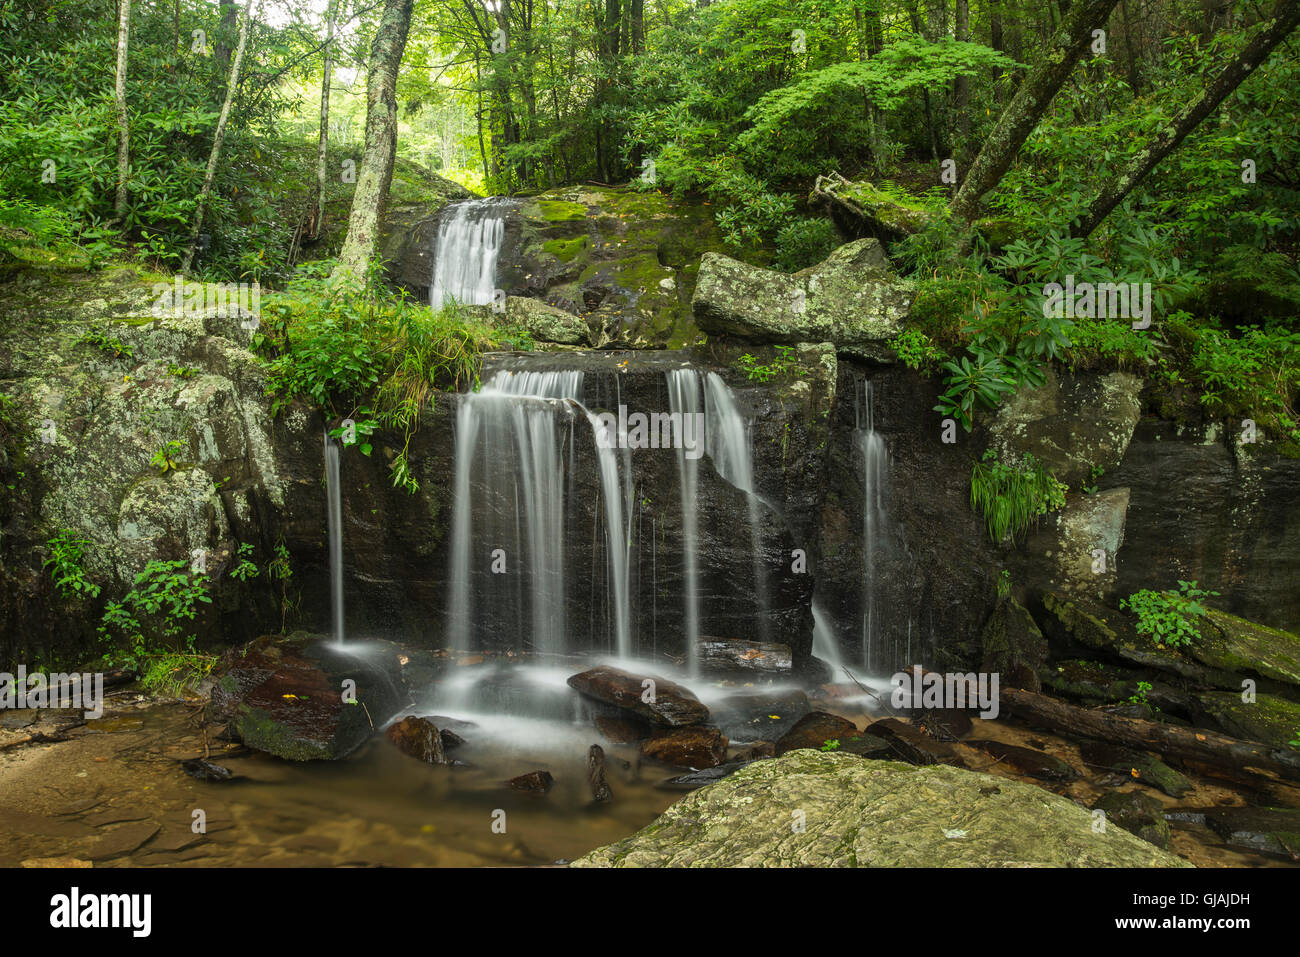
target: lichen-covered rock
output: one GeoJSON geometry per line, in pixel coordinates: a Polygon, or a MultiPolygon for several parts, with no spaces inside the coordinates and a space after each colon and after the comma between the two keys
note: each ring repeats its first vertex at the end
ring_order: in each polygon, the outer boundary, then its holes
{"type": "Polygon", "coordinates": [[[1120,563],[1123,559],[1122,547],[1130,495],[1129,488],[1111,488],[1089,495],[1070,495],[1062,508],[1042,519],[1037,529],[1029,536],[1025,548],[1015,561],[1018,577],[1032,579],[1036,584],[1062,593],[1084,595],[1096,600],[1106,600],[1115,590],[1120,563]]]}
{"type": "Polygon", "coordinates": [[[1097,834],[1089,810],[1029,784],[943,766],[916,768],[888,761],[865,761],[855,756],[799,750],[778,759],[757,762],[684,798],[638,834],[588,853],[570,866],[836,867],[861,866],[928,867],[1184,867],[1192,866],[1116,827],[1097,834]]]}
{"type": "Polygon", "coordinates": [[[791,275],[748,265],[715,252],[704,254],[692,304],[698,326],[711,335],[731,335],[756,342],[786,344],[831,342],[840,354],[883,361],[893,357],[887,342],[901,332],[914,295],[911,284],[895,277],[879,241],[864,239],[842,245],[821,263],[791,275]]]}

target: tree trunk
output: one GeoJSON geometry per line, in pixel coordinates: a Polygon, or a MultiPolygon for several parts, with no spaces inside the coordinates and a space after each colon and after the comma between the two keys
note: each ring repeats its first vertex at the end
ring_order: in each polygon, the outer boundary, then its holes
{"type": "Polygon", "coordinates": [[[189,243],[181,264],[181,273],[187,272],[191,267],[203,223],[205,207],[213,184],[231,108],[237,87],[251,21],[251,11],[253,0],[247,0],[240,26],[239,36],[223,105],[218,119],[203,185],[196,203],[195,216],[189,243]]]}
{"type": "Polygon", "coordinates": [[[1072,231],[1073,236],[1088,236],[1124,198],[1139,183],[1201,122],[1219,106],[1300,23],[1300,4],[1293,0],[1280,0],[1271,20],[1211,82],[1168,123],[1162,124],[1158,132],[1099,193],[1072,231]]]}
{"type": "Polygon", "coordinates": [[[1047,696],[1017,689],[1002,689],[1000,696],[1001,707],[1012,714],[1064,735],[1089,738],[1151,752],[1181,761],[1192,761],[1216,776],[1241,781],[1263,772],[1291,781],[1300,781],[1300,752],[1242,740],[1207,731],[1201,731],[1077,707],[1047,696]]]}
{"type": "MultiPolygon", "coordinates": [[[[969,78],[964,75],[954,78],[953,91],[953,101],[957,131],[957,148],[964,154],[966,150],[970,129],[969,100],[969,78]]],[[[956,0],[955,17],[955,40],[960,41],[969,41],[969,0],[956,0]]]]}
{"type": "Polygon", "coordinates": [[[327,33],[323,64],[317,166],[317,177],[309,223],[308,237],[313,240],[318,238],[324,226],[324,201],[327,173],[329,105],[332,67],[333,63],[332,50],[336,19],[339,13],[335,3],[330,3],[326,11],[327,33]]]}
{"type": "Polygon", "coordinates": [[[1092,29],[1104,28],[1108,16],[1119,0],[1080,0],[1060,27],[1054,32],[1046,50],[1021,84],[972,164],[952,203],[952,213],[969,223],[978,216],[983,196],[1000,181],[1029,135],[1047,109],[1052,99],[1092,42],[1092,29]]]}
{"type": "Polygon", "coordinates": [[[396,152],[397,114],[395,90],[398,71],[407,42],[414,0],[386,0],[371,48],[368,69],[366,143],[357,179],[345,243],[332,277],[356,283],[363,281],[367,270],[378,250],[379,228],[391,182],[396,152]]]}
{"type": "Polygon", "coordinates": [[[114,208],[115,219],[120,220],[126,216],[128,199],[127,183],[130,163],[130,143],[129,120],[126,98],[126,80],[130,26],[131,0],[120,0],[117,45],[117,56],[115,82],[115,108],[118,126],[117,181],[114,208]]]}

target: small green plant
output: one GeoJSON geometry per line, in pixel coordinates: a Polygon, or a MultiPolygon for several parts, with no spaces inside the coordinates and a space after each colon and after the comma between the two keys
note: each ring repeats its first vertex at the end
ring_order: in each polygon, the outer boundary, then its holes
{"type": "Polygon", "coordinates": [[[891,342],[891,346],[896,352],[900,361],[909,368],[927,374],[937,371],[939,364],[948,358],[947,354],[935,345],[932,339],[923,330],[912,328],[904,331],[891,342]]]}
{"type": "Polygon", "coordinates": [[[829,752],[837,750],[840,746],[840,743],[838,739],[827,739],[819,749],[824,752],[829,752]]]}
{"type": "Polygon", "coordinates": [[[256,578],[260,573],[258,566],[250,559],[254,549],[251,543],[240,543],[237,554],[238,562],[230,571],[231,577],[241,581],[246,581],[252,578],[256,578]]]}
{"type": "Polygon", "coordinates": [[[1144,681],[1139,681],[1137,687],[1137,691],[1126,700],[1129,704],[1148,705],[1147,695],[1152,689],[1152,684],[1144,681]]]}
{"type": "Polygon", "coordinates": [[[1289,746],[1296,749],[1300,749],[1300,730],[1297,730],[1294,735],[1293,739],[1289,742],[1289,746]]]}
{"type": "Polygon", "coordinates": [[[188,624],[196,618],[200,604],[211,604],[211,597],[207,594],[208,576],[191,572],[184,561],[150,560],[135,577],[132,588],[120,600],[108,602],[98,628],[102,643],[108,645],[103,657],[108,664],[127,668],[158,685],[177,673],[171,665],[160,671],[168,657],[194,659],[189,663],[197,668],[206,657],[194,651],[194,634],[187,634],[188,624]]]}
{"type": "Polygon", "coordinates": [[[1007,569],[1002,569],[996,581],[996,592],[998,598],[1005,598],[1010,596],[1012,587],[1011,572],[1007,569]]]}
{"type": "Polygon", "coordinates": [[[50,554],[42,566],[50,569],[56,590],[61,598],[98,597],[101,588],[86,577],[82,563],[84,551],[92,542],[65,528],[46,542],[50,554]]]}
{"type": "Polygon", "coordinates": [[[1092,484],[1083,484],[1082,491],[1088,495],[1095,495],[1098,489],[1098,483],[1100,479],[1104,474],[1104,468],[1099,465],[1091,467],[1089,480],[1092,484]]]}
{"type": "Polygon", "coordinates": [[[267,568],[268,577],[273,581],[279,582],[281,591],[280,602],[282,617],[281,633],[286,630],[287,622],[287,616],[290,610],[296,610],[296,602],[290,602],[288,590],[289,581],[293,575],[290,554],[283,540],[276,543],[274,551],[274,558],[268,563],[267,568]]]}
{"type": "Polygon", "coordinates": [[[738,361],[738,365],[751,381],[765,383],[776,377],[785,375],[795,368],[797,362],[794,348],[789,346],[775,345],[776,356],[771,363],[761,364],[756,357],[749,353],[742,354],[738,361]]]}
{"type": "Polygon", "coordinates": [[[168,374],[183,379],[188,379],[197,374],[197,370],[191,367],[182,366],[175,364],[169,364],[167,370],[168,374]]]}
{"type": "Polygon", "coordinates": [[[79,341],[110,353],[115,357],[134,358],[133,349],[116,338],[110,338],[98,332],[87,332],[79,341]]]}
{"type": "Polygon", "coordinates": [[[173,440],[167,442],[154,452],[150,462],[151,466],[158,469],[160,474],[164,475],[178,467],[177,458],[182,450],[182,445],[179,441],[173,440]]]}
{"type": "Polygon", "coordinates": [[[999,461],[995,450],[987,450],[972,471],[971,508],[985,517],[988,534],[995,544],[1000,544],[1009,537],[1015,542],[1042,515],[1064,506],[1067,487],[1053,476],[1048,469],[1031,454],[1025,454],[1019,467],[1013,467],[999,461]]]}
{"type": "Polygon", "coordinates": [[[1155,640],[1159,645],[1177,648],[1188,646],[1201,637],[1197,619],[1206,617],[1206,609],[1200,600],[1220,593],[1199,589],[1197,582],[1178,580],[1179,590],[1158,591],[1143,589],[1122,600],[1120,605],[1138,616],[1137,631],[1155,640]]]}

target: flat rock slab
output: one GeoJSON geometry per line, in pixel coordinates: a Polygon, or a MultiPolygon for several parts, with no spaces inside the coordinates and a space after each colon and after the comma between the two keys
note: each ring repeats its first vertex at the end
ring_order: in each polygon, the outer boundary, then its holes
{"type": "Polygon", "coordinates": [[[805,692],[795,690],[781,693],[732,695],[713,708],[712,721],[735,743],[749,743],[759,741],[777,741],[812,710],[805,692]]]}
{"type": "Polygon", "coordinates": [[[1187,867],[1192,865],[1116,827],[1094,833],[1091,811],[1030,784],[944,766],[917,768],[889,761],[865,761],[855,756],[800,750],[774,760],[758,761],[683,798],[646,828],[625,840],[594,850],[570,866],[917,867],[1187,867]]]}
{"type": "Polygon", "coordinates": [[[680,727],[704,723],[710,712],[689,689],[661,677],[650,675],[636,675],[614,667],[602,666],[571,676],[568,680],[568,685],[582,694],[633,713],[661,726],[680,727]],[[653,680],[653,689],[647,688],[644,683],[653,680]]]}
{"type": "Polygon", "coordinates": [[[92,861],[105,860],[127,854],[138,849],[160,831],[160,824],[153,822],[144,822],[122,825],[109,832],[86,855],[92,861]]]}

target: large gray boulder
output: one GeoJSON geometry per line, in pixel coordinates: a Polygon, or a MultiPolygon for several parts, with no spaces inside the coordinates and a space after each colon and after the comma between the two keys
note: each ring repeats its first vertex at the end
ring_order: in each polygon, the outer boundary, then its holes
{"type": "Polygon", "coordinates": [[[841,754],[799,750],[774,760],[759,761],[682,799],[646,828],[625,840],[595,850],[574,862],[572,866],[763,866],[767,867],[868,866],[917,867],[1187,867],[1191,865],[1114,825],[1095,831],[1093,814],[1074,802],[1025,783],[940,765],[921,768],[841,754]]]}
{"type": "Polygon", "coordinates": [[[880,242],[874,239],[862,239],[840,246],[823,262],[791,275],[749,265],[717,253],[704,253],[692,305],[697,325],[710,335],[730,335],[761,343],[791,344],[832,342],[840,354],[877,360],[893,358],[888,342],[901,332],[914,295],[911,284],[894,276],[880,242]]]}

